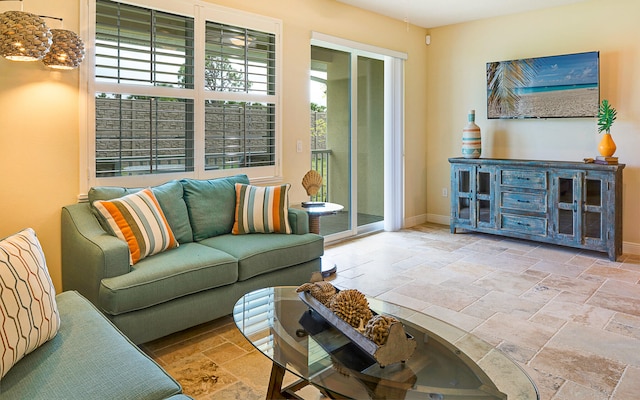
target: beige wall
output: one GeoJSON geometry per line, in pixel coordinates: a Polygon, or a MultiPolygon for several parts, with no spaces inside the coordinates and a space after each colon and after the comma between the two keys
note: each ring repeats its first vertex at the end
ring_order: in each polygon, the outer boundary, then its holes
{"type": "MultiPolygon", "coordinates": [[[[405,65],[406,90],[405,215],[408,224],[431,220],[448,220],[448,198],[441,197],[441,188],[449,187],[448,156],[458,156],[461,131],[468,109],[476,108],[478,123],[483,128],[484,156],[572,160],[594,155],[598,140],[594,120],[504,121],[487,121],[484,106],[484,66],[487,61],[593,50],[601,50],[602,98],[608,98],[618,108],[619,118],[613,129],[619,156],[626,163],[624,193],[624,247],[640,253],[640,209],[636,207],[640,193],[640,44],[640,26],[635,19],[640,13],[640,3],[635,0],[599,0],[571,6],[431,30],[432,44],[424,45],[425,30],[328,0],[220,0],[215,3],[281,19],[284,23],[284,122],[284,180],[293,183],[293,199],[304,200],[305,194],[299,183],[308,168],[309,130],[308,82],[311,30],[407,53],[409,57],[405,65]],[[305,152],[296,154],[296,140],[303,140],[305,152]]],[[[0,59],[0,181],[2,188],[0,199],[0,238],[28,226],[35,228],[42,242],[56,289],[61,291],[60,236],[60,208],[75,201],[79,191],[80,118],[78,100],[78,72],[49,72],[38,64],[20,64],[0,59]]],[[[75,0],[24,0],[24,11],[64,18],[64,28],[79,31],[79,2],[75,0]]]]}
{"type": "Polygon", "coordinates": [[[580,161],[584,158],[597,156],[598,133],[595,118],[551,120],[486,120],[485,62],[588,51],[600,51],[601,98],[609,99],[618,111],[618,120],[613,124],[612,135],[618,147],[616,154],[625,165],[623,192],[623,233],[624,251],[640,254],[640,134],[640,27],[638,21],[640,2],[636,0],[595,0],[564,7],[456,25],[429,30],[432,44],[427,47],[427,146],[425,150],[428,188],[426,219],[437,221],[448,220],[449,199],[441,196],[441,188],[449,188],[449,166],[446,158],[460,155],[461,132],[469,109],[476,109],[476,120],[482,131],[483,157],[580,161]]]}
{"type": "MultiPolygon", "coordinates": [[[[75,202],[79,191],[79,162],[80,124],[78,86],[79,72],[49,72],[40,63],[24,64],[0,59],[0,181],[2,188],[0,199],[0,238],[28,226],[35,228],[43,245],[54,284],[61,291],[60,232],[60,207],[75,202]]],[[[244,0],[221,0],[214,3],[276,18],[283,20],[284,71],[283,103],[284,181],[292,183],[294,200],[304,200],[306,196],[299,182],[309,166],[309,79],[311,30],[410,54],[406,64],[407,96],[410,103],[407,108],[407,137],[411,143],[406,156],[409,163],[416,167],[407,173],[408,186],[412,189],[406,215],[425,215],[426,182],[424,178],[424,150],[426,146],[424,108],[426,92],[424,29],[327,0],[244,0]],[[296,153],[296,140],[303,140],[305,152],[296,153]]],[[[64,18],[64,28],[79,32],[79,0],[24,0],[24,11],[64,18]]],[[[11,2],[6,2],[0,11],[19,8],[11,2]]]]}

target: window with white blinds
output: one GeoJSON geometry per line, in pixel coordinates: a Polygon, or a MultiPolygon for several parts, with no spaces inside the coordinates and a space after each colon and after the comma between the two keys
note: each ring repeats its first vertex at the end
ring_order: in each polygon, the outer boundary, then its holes
{"type": "Polygon", "coordinates": [[[120,2],[108,0],[95,0],[95,63],[93,89],[90,95],[95,107],[95,179],[177,173],[192,177],[206,177],[206,171],[220,170],[246,168],[270,167],[276,176],[278,132],[277,57],[276,45],[279,33],[279,25],[252,15],[243,26],[241,12],[221,12],[212,5],[194,4],[192,13],[168,12],[170,1],[160,10],[148,6],[154,2],[144,0],[120,2]],[[214,20],[217,14],[223,21],[214,20]],[[261,30],[272,25],[273,29],[261,30]]]}

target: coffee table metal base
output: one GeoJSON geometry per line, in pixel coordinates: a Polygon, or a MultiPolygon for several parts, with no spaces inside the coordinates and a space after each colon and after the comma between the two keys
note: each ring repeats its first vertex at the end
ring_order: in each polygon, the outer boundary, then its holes
{"type": "MultiPolygon", "coordinates": [[[[303,398],[294,393],[311,384],[307,381],[303,379],[299,379],[283,388],[282,385],[286,371],[287,370],[274,362],[272,366],[270,377],[269,384],[265,398],[266,400],[275,399],[297,399],[302,400],[303,398]]],[[[319,387],[313,386],[325,397],[331,399],[347,399],[347,398],[319,387]]]]}

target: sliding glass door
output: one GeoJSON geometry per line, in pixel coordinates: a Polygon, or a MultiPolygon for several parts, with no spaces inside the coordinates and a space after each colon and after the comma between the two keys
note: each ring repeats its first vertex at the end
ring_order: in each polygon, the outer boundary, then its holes
{"type": "Polygon", "coordinates": [[[389,75],[385,73],[385,56],[362,51],[347,46],[322,43],[311,45],[311,135],[312,153],[311,168],[316,170],[325,178],[324,186],[314,200],[341,204],[345,209],[336,215],[322,217],[321,234],[334,239],[383,229],[385,217],[385,135],[394,133],[385,128],[389,121],[385,121],[385,81],[389,75]]]}

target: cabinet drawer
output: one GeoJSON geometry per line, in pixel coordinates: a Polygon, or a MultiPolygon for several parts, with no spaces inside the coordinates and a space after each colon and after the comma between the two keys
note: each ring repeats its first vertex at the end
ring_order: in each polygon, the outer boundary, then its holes
{"type": "Polygon", "coordinates": [[[502,170],[500,173],[500,181],[502,185],[535,189],[546,189],[547,185],[546,172],[542,171],[520,170],[502,170]]]}
{"type": "Polygon", "coordinates": [[[502,229],[531,235],[542,236],[546,236],[547,232],[547,220],[543,218],[528,216],[524,216],[509,214],[501,214],[500,227],[502,229]]]}
{"type": "Polygon", "coordinates": [[[546,212],[546,194],[542,192],[538,193],[530,193],[516,192],[502,191],[500,199],[501,203],[501,207],[506,208],[534,212],[539,212],[543,213],[546,212]]]}

